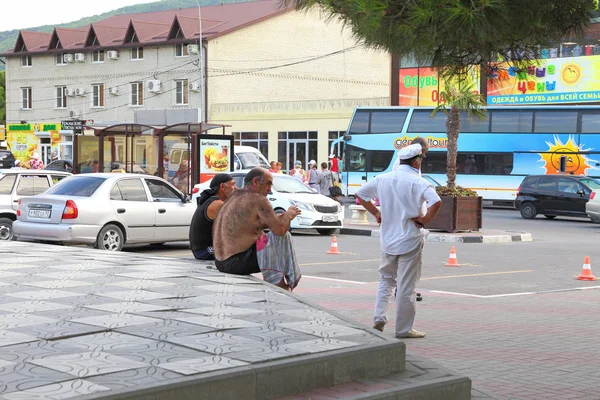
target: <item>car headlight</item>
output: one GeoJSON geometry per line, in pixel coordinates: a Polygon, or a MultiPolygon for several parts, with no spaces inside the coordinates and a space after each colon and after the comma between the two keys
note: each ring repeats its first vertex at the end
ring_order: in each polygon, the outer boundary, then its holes
{"type": "Polygon", "coordinates": [[[303,209],[309,211],[315,211],[313,205],[297,201],[293,200],[290,200],[290,203],[294,206],[299,207],[297,208],[303,209]]]}

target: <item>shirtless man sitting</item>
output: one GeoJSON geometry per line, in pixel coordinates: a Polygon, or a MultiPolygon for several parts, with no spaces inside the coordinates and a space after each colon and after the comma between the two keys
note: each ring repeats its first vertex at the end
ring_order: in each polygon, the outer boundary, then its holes
{"type": "Polygon", "coordinates": [[[262,272],[264,280],[288,290],[295,289],[301,276],[289,232],[290,223],[301,211],[294,205],[283,214],[277,215],[266,197],[271,190],[273,179],[272,175],[265,169],[257,167],[251,170],[244,178],[244,189],[234,192],[218,213],[214,224],[213,241],[217,269],[222,272],[240,275],[262,272]],[[265,234],[262,229],[270,229],[269,233],[265,234]]]}

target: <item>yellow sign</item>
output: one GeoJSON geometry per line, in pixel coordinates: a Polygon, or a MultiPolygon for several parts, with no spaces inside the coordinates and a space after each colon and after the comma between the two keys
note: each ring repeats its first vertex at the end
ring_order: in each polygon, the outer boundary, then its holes
{"type": "Polygon", "coordinates": [[[5,131],[5,127],[2,125],[0,125],[0,141],[2,141],[6,140],[5,131]]]}
{"type": "Polygon", "coordinates": [[[542,59],[531,63],[527,68],[519,70],[506,64],[498,64],[490,67],[490,76],[492,80],[488,81],[488,105],[505,104],[541,104],[595,102],[600,101],[600,82],[597,78],[597,72],[600,67],[600,56],[590,56],[542,59]]]}
{"type": "Polygon", "coordinates": [[[6,127],[6,140],[7,146],[14,155],[16,159],[20,160],[23,165],[27,165],[34,152],[39,152],[38,148],[40,144],[39,138],[35,132],[46,132],[50,134],[51,140],[51,158],[57,158],[59,149],[60,137],[57,128],[60,129],[60,123],[45,123],[8,124],[6,127]]]}
{"type": "MultiPolygon", "coordinates": [[[[424,138],[427,142],[429,149],[438,148],[442,148],[446,149],[447,145],[448,139],[444,137],[438,137],[428,136],[424,138]]],[[[394,141],[394,148],[399,150],[411,144],[412,140],[418,136],[412,137],[405,136],[400,138],[396,138],[394,141]]]]}

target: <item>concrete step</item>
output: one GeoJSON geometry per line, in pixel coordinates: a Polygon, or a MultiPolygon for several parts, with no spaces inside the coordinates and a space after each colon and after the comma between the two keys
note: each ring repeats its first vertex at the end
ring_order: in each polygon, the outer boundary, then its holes
{"type": "Polygon", "coordinates": [[[376,399],[389,400],[471,400],[471,381],[467,377],[459,375],[442,367],[434,362],[409,354],[407,358],[405,371],[378,378],[356,380],[322,389],[307,391],[298,395],[284,397],[277,400],[306,400],[325,399],[372,400],[376,399]]]}

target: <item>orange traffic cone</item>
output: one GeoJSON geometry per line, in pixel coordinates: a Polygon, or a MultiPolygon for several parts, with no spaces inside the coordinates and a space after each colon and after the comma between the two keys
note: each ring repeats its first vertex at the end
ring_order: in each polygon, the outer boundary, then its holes
{"type": "Polygon", "coordinates": [[[592,273],[591,267],[590,260],[589,256],[585,256],[584,261],[584,262],[581,274],[575,279],[580,280],[585,280],[592,281],[596,280],[595,276],[592,273]]]}
{"type": "Polygon", "coordinates": [[[330,248],[330,250],[326,253],[329,254],[336,254],[338,255],[342,253],[338,250],[338,248],[337,239],[335,235],[332,238],[332,242],[330,248]]]}
{"type": "Polygon", "coordinates": [[[456,250],[455,252],[455,246],[452,246],[450,252],[447,264],[444,265],[446,266],[448,266],[457,267],[461,265],[457,262],[456,250]]]}

